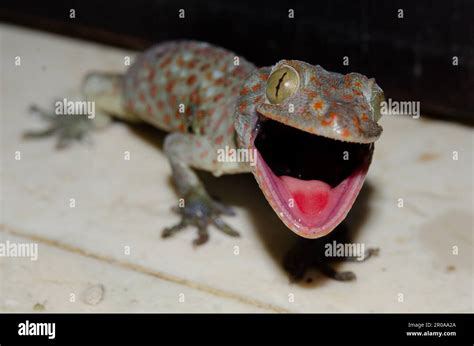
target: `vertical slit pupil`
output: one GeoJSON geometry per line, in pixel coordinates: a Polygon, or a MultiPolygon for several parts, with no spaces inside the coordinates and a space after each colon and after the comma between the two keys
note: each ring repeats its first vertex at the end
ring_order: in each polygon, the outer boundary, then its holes
{"type": "Polygon", "coordinates": [[[275,96],[278,97],[278,93],[281,86],[281,84],[287,73],[288,72],[284,72],[284,73],[281,78],[280,78],[276,87],[276,92],[275,96]]]}

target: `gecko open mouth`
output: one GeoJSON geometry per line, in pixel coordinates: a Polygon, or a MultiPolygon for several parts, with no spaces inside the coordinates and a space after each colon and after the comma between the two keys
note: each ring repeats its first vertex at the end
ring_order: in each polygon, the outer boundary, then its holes
{"type": "Polygon", "coordinates": [[[284,223],[295,232],[304,237],[311,238],[318,238],[330,232],[344,219],[355,200],[361,188],[369,166],[373,151],[373,145],[340,141],[309,133],[261,116],[254,138],[254,146],[257,150],[257,174],[259,182],[264,184],[267,198],[277,212],[284,223]]]}

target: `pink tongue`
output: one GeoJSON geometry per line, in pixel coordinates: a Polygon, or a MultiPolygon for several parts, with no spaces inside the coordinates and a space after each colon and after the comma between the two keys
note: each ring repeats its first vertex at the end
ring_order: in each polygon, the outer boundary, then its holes
{"type": "Polygon", "coordinates": [[[321,181],[315,180],[306,181],[287,176],[281,176],[280,178],[287,190],[302,213],[311,216],[316,216],[323,210],[328,203],[331,187],[327,184],[321,181]]]}

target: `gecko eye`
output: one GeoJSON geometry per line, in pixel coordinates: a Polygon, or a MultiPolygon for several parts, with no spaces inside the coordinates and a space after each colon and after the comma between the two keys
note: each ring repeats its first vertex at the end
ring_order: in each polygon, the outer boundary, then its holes
{"type": "Polygon", "coordinates": [[[299,76],[296,70],[289,66],[285,65],[273,71],[270,76],[267,83],[266,92],[267,99],[273,104],[277,104],[282,102],[286,99],[294,94],[297,90],[299,86],[299,76]]]}

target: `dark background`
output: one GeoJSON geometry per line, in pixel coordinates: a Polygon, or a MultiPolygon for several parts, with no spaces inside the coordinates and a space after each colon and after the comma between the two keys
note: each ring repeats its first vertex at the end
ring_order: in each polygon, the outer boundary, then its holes
{"type": "Polygon", "coordinates": [[[298,59],[323,66],[327,70],[341,72],[359,72],[375,78],[384,90],[387,98],[420,102],[423,114],[464,122],[472,125],[474,118],[474,1],[463,0],[443,1],[384,1],[378,0],[340,1],[226,1],[120,0],[68,1],[56,2],[23,0],[13,1],[3,0],[0,5],[0,20],[117,46],[141,50],[154,43],[166,40],[187,38],[207,41],[231,50],[260,66],[273,64],[281,59],[298,59]],[[452,56],[459,56],[459,66],[452,66],[452,56]],[[287,13],[290,8],[295,10],[295,19],[289,19],[287,13]],[[185,10],[185,19],[178,19],[178,12],[181,8],[185,10]],[[68,11],[75,8],[76,18],[70,20],[68,11]],[[349,56],[349,66],[342,66],[343,56],[349,56]],[[404,9],[404,19],[398,19],[398,9],[404,9]]]}

